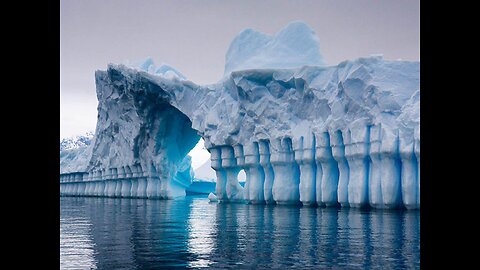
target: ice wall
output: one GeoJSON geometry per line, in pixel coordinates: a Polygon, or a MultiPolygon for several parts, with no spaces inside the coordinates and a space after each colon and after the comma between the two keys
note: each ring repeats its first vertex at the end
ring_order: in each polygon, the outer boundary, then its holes
{"type": "MultiPolygon", "coordinates": [[[[263,68],[268,61],[266,44],[282,44],[279,33],[273,39],[252,31],[245,31],[234,41],[227,55],[225,76],[217,84],[199,86],[181,76],[166,76],[156,73],[152,61],[138,68],[111,64],[106,71],[97,71],[96,77],[99,111],[96,138],[87,170],[94,180],[103,175],[136,172],[144,176],[148,187],[156,186],[157,194],[147,187],[147,196],[169,198],[182,193],[175,177],[180,161],[202,135],[211,154],[211,165],[217,176],[216,197],[219,202],[273,203],[353,207],[402,208],[419,209],[420,169],[419,62],[385,60],[378,56],[346,61],[334,66],[315,65],[302,62],[302,50],[290,50],[293,66],[285,68],[281,62],[276,68],[263,68]],[[242,169],[247,173],[246,187],[239,186],[237,174],[242,169]],[[253,45],[241,53],[239,45],[250,40],[253,45]],[[234,70],[248,62],[249,70],[234,70]],[[249,61],[257,55],[264,55],[261,61],[249,61]],[[261,65],[254,70],[255,63],[261,65]]],[[[298,28],[304,40],[315,41],[305,25],[297,22],[280,32],[298,28]]]]}

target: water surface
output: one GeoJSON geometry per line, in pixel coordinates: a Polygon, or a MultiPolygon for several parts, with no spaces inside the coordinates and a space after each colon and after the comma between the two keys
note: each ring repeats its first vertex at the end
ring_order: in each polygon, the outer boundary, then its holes
{"type": "Polygon", "coordinates": [[[60,197],[60,269],[193,269],[207,267],[221,269],[314,269],[324,268],[345,269],[418,269],[420,265],[420,211],[392,211],[302,207],[209,203],[205,196],[188,196],[184,199],[172,200],[121,199],[84,197],[60,197]]]}

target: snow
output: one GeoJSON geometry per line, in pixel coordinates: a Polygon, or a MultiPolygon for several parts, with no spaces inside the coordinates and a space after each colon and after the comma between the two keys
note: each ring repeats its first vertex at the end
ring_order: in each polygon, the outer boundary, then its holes
{"type": "Polygon", "coordinates": [[[185,156],[202,137],[211,156],[211,167],[215,172],[217,201],[245,201],[251,203],[293,204],[362,207],[368,205],[380,208],[419,208],[420,83],[419,62],[384,60],[381,55],[345,61],[335,66],[325,66],[319,50],[318,39],[310,28],[301,22],[293,22],[272,37],[252,30],[245,30],[234,39],[226,55],[225,75],[217,84],[199,85],[186,79],[171,67],[162,64],[158,69],[150,58],[135,66],[109,64],[107,71],[97,71],[95,75],[99,102],[99,115],[95,138],[86,171],[107,171],[113,168],[126,170],[136,168],[148,177],[149,197],[169,198],[179,196],[191,180],[174,180],[178,172],[191,172],[181,165],[185,156]],[[240,186],[238,173],[242,170],[246,173],[245,187],[240,186]]]}
{"type": "Polygon", "coordinates": [[[88,146],[91,142],[94,136],[94,132],[93,131],[89,131],[84,134],[75,136],[73,137],[63,138],[60,142],[60,151],[70,150],[88,146]]]}

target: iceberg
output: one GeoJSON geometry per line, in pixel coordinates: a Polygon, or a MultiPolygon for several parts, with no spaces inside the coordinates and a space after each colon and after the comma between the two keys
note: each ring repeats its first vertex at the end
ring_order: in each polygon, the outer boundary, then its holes
{"type": "Polygon", "coordinates": [[[283,29],[273,36],[268,35],[251,29],[245,29],[232,41],[226,55],[225,74],[227,75],[233,71],[250,69],[283,68],[293,68],[307,65],[318,66],[326,65],[320,51],[319,40],[314,31],[307,25],[300,21],[295,21],[290,23],[283,29]]]}
{"type": "Polygon", "coordinates": [[[135,67],[119,64],[109,64],[107,70],[95,72],[97,96],[99,101],[97,125],[94,140],[82,154],[83,166],[72,165],[78,161],[76,157],[61,158],[60,190],[63,195],[112,196],[170,199],[185,195],[185,190],[193,180],[185,158],[201,136],[211,156],[211,166],[216,175],[215,199],[220,203],[232,202],[280,204],[302,204],[306,206],[330,206],[420,209],[420,169],[420,63],[412,61],[389,61],[377,56],[348,60],[334,66],[325,66],[319,51],[319,40],[305,23],[293,22],[272,37],[252,30],[245,30],[233,41],[227,53],[224,77],[216,83],[208,85],[198,85],[178,75],[166,76],[164,70],[176,72],[166,67],[157,73],[152,60],[135,67]],[[243,169],[247,175],[244,187],[238,182],[238,174],[243,169]]]}

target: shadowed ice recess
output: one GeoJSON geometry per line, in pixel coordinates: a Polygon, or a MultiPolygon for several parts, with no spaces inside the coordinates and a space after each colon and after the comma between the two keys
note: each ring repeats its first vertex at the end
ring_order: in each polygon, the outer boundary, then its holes
{"type": "Polygon", "coordinates": [[[302,204],[306,206],[329,206],[420,209],[420,108],[419,62],[401,61],[389,61],[377,56],[345,61],[335,66],[326,66],[320,52],[319,39],[310,27],[301,22],[292,22],[278,33],[271,36],[249,29],[241,32],[232,42],[227,52],[224,77],[217,83],[209,85],[198,85],[188,80],[177,70],[165,64],[156,67],[151,59],[134,66],[112,64],[104,71],[96,71],[95,75],[98,103],[98,119],[94,138],[90,145],[61,154],[60,194],[70,196],[96,196],[170,199],[185,196],[185,190],[191,183],[194,176],[188,153],[202,136],[211,155],[211,167],[216,171],[216,192],[209,197],[213,202],[244,202],[254,204],[302,204]],[[237,181],[240,169],[246,172],[246,182],[243,188],[237,181]]]}

